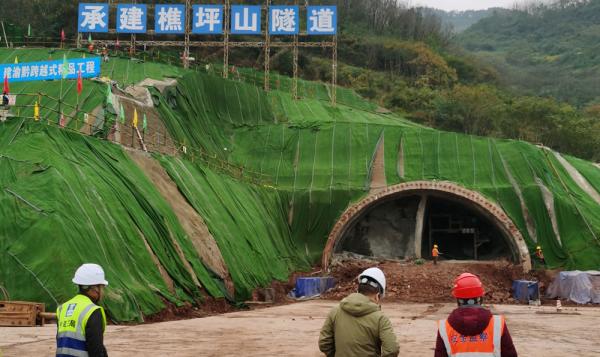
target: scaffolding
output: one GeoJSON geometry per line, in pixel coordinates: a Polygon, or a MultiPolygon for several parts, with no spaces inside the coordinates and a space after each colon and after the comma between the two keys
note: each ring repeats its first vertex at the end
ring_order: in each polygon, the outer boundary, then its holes
{"type": "MultiPolygon", "coordinates": [[[[190,48],[205,48],[210,47],[223,48],[223,78],[229,78],[230,52],[232,48],[261,48],[264,55],[264,91],[270,91],[271,49],[275,48],[286,49],[291,49],[293,53],[293,74],[292,97],[298,100],[299,54],[299,48],[319,48],[332,50],[332,67],[330,100],[334,107],[337,102],[338,35],[327,36],[330,40],[320,41],[308,41],[304,40],[310,35],[305,31],[295,35],[291,42],[281,41],[274,41],[269,30],[269,9],[272,0],[266,0],[261,9],[262,13],[266,14],[266,19],[261,41],[231,41],[230,19],[231,13],[231,0],[225,0],[223,7],[223,28],[222,41],[204,41],[192,40],[192,28],[189,15],[192,10],[191,0],[186,0],[186,10],[184,40],[137,40],[135,34],[131,34],[130,47],[130,54],[134,56],[136,46],[153,47],[178,47],[183,48],[182,62],[185,69],[190,67],[190,48]]],[[[106,39],[92,40],[92,43],[102,46],[112,47],[118,45],[118,40],[106,39]]],[[[91,43],[78,32],[77,41],[78,48],[91,43]]],[[[306,11],[309,5],[307,0],[300,6],[298,0],[294,0],[294,5],[300,9],[306,11]]],[[[118,35],[116,29],[109,29],[108,35],[118,35]]],[[[148,30],[145,34],[152,36],[156,32],[152,30],[148,30]]],[[[109,0],[109,8],[117,5],[109,0]]],[[[156,5],[148,4],[149,9],[156,5]]]]}

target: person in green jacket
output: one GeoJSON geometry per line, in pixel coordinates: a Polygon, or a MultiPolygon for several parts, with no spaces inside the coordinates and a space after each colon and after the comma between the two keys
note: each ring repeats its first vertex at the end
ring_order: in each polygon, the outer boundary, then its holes
{"type": "Polygon", "coordinates": [[[321,330],[319,340],[319,350],[329,357],[372,357],[379,356],[383,357],[398,356],[399,348],[391,322],[382,312],[379,304],[385,293],[386,282],[384,274],[379,268],[369,268],[359,275],[359,282],[358,293],[353,293],[342,300],[340,304],[331,310],[321,330]]]}

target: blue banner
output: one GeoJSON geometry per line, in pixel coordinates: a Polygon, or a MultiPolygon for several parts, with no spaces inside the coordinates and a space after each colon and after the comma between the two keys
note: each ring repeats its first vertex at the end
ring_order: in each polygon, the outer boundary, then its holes
{"type": "MultiPolygon", "coordinates": [[[[62,79],[63,65],[63,60],[55,61],[33,62],[14,64],[0,64],[0,75],[4,78],[8,78],[9,82],[44,81],[45,80],[58,80],[62,79]]],[[[92,57],[94,58],[74,59],[67,59],[68,73],[65,79],[76,79],[80,71],[83,78],[90,78],[99,77],[101,72],[101,64],[100,57],[92,57]]]]}
{"type": "Polygon", "coordinates": [[[119,4],[117,7],[117,22],[116,33],[147,33],[147,6],[143,4],[119,4]]]}
{"type": "Polygon", "coordinates": [[[98,3],[79,3],[78,20],[78,32],[108,32],[109,28],[109,8],[108,4],[98,3]]]}
{"type": "Polygon", "coordinates": [[[231,34],[261,34],[261,6],[255,6],[233,5],[231,8],[231,34]]]}
{"type": "Polygon", "coordinates": [[[192,33],[197,34],[223,34],[223,6],[219,5],[193,5],[193,14],[192,33]]]}
{"type": "Polygon", "coordinates": [[[186,17],[185,5],[156,5],[155,12],[155,33],[160,34],[181,34],[185,33],[185,15],[186,17]]]}
{"type": "Polygon", "coordinates": [[[271,6],[269,9],[269,33],[273,35],[295,35],[299,33],[299,6],[271,6]]]}
{"type": "Polygon", "coordinates": [[[307,34],[312,35],[337,35],[337,6],[307,6],[307,34]]]}
{"type": "MultiPolygon", "coordinates": [[[[159,34],[185,34],[186,16],[191,16],[191,33],[208,35],[212,34],[221,35],[224,31],[224,5],[201,4],[192,6],[192,13],[188,15],[185,4],[156,4],[155,8],[154,33],[159,34]]],[[[268,12],[269,28],[264,30],[273,35],[298,35],[300,31],[300,7],[292,5],[269,6],[268,12]]],[[[232,5],[230,13],[230,34],[261,35],[263,29],[261,28],[262,6],[252,5],[232,5]]],[[[306,34],[311,35],[337,35],[338,10],[336,5],[324,6],[306,6],[306,34]]],[[[143,4],[117,4],[116,21],[116,33],[148,33],[147,14],[148,5],[143,4]]],[[[109,32],[109,5],[105,3],[80,3],[78,17],[78,33],[103,32],[109,32]]]]}

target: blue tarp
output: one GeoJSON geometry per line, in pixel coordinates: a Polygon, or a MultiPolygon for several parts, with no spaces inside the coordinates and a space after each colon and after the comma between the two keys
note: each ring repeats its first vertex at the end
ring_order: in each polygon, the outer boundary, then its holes
{"type": "Polygon", "coordinates": [[[298,278],[296,281],[296,286],[293,292],[294,297],[299,298],[303,298],[319,296],[321,294],[335,286],[335,280],[331,277],[311,277],[309,278],[298,278]]]}
{"type": "Polygon", "coordinates": [[[537,281],[519,280],[515,280],[512,285],[513,297],[515,299],[523,302],[527,302],[530,300],[539,300],[539,284],[537,281]]]}

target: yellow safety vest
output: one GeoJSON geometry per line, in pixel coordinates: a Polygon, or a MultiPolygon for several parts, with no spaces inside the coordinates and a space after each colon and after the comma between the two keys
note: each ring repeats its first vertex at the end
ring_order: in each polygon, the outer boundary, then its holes
{"type": "Polygon", "coordinates": [[[84,295],[78,294],[73,298],[57,308],[58,329],[57,336],[57,347],[56,356],[64,357],[68,356],[73,357],[87,357],[88,353],[86,347],[85,328],[88,321],[93,312],[99,309],[101,311],[103,322],[103,332],[106,326],[106,316],[103,308],[93,303],[90,298],[84,295]]]}

